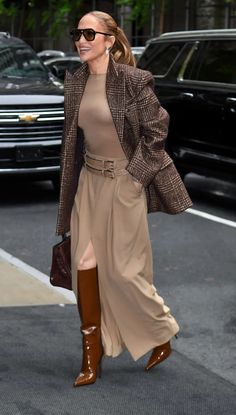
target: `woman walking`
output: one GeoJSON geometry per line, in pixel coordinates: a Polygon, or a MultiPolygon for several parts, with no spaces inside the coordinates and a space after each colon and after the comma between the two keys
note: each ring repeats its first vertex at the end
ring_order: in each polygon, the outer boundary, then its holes
{"type": "Polygon", "coordinates": [[[58,234],[71,233],[72,276],[73,290],[76,295],[81,322],[81,330],[83,338],[83,360],[81,370],[73,385],[79,386],[96,382],[103,355],[116,357],[126,348],[135,360],[152,350],[146,369],[148,370],[168,357],[171,352],[170,340],[179,330],[178,324],[153,285],[152,254],[148,229],[147,213],[159,210],[171,214],[178,213],[191,206],[191,200],[170,158],[164,150],[164,143],[168,129],[168,114],[160,105],[153,91],[153,78],[151,73],[135,68],[135,63],[127,38],[111,16],[99,11],[93,11],[83,16],[71,33],[83,64],[74,74],[67,73],[65,81],[65,120],[61,160],[61,186],[57,230],[58,234]]]}

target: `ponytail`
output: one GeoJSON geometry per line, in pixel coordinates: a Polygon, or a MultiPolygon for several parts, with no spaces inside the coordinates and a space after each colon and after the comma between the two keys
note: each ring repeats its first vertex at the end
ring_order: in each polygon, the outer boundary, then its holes
{"type": "Polygon", "coordinates": [[[115,61],[119,63],[123,63],[131,66],[135,66],[136,62],[131,50],[131,48],[128,40],[123,30],[119,27],[117,27],[116,32],[115,39],[116,39],[114,44],[111,50],[111,53],[115,61]]]}
{"type": "Polygon", "coordinates": [[[115,42],[110,52],[116,62],[126,64],[132,66],[136,66],[136,62],[134,57],[132,53],[131,47],[127,38],[124,32],[121,28],[117,26],[117,24],[113,18],[108,14],[104,12],[98,11],[93,11],[88,13],[96,18],[101,21],[103,25],[106,32],[109,33],[115,37],[115,42]]]}

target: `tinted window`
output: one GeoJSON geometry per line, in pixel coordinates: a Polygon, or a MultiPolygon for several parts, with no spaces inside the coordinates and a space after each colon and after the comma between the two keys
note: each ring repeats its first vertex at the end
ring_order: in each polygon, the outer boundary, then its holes
{"type": "Polygon", "coordinates": [[[54,67],[56,67],[60,70],[66,71],[66,69],[72,70],[80,67],[82,63],[80,61],[66,60],[64,61],[57,61],[47,64],[46,64],[50,69],[54,67]]]}
{"type": "Polygon", "coordinates": [[[165,44],[156,44],[152,43],[154,44],[150,44],[146,51],[139,61],[139,66],[144,67],[148,67],[148,70],[152,72],[153,75],[165,75],[168,71],[180,52],[184,45],[183,43],[165,44]]]}
{"type": "Polygon", "coordinates": [[[34,54],[30,48],[24,47],[9,47],[0,45],[0,77],[40,77],[38,78],[45,77],[47,73],[44,67],[41,63],[36,54],[34,54]]]}
{"type": "Polygon", "coordinates": [[[236,84],[236,41],[232,40],[220,40],[216,41],[210,41],[203,57],[202,63],[200,67],[196,76],[197,81],[198,80],[216,82],[234,84],[236,84]]]}

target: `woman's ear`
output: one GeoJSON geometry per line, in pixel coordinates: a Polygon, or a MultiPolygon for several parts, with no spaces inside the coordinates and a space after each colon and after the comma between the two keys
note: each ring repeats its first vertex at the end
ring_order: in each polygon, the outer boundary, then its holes
{"type": "Polygon", "coordinates": [[[109,45],[107,45],[109,49],[113,49],[112,48],[115,42],[115,36],[111,35],[113,36],[108,36],[110,37],[106,40],[109,42],[109,45]]]}

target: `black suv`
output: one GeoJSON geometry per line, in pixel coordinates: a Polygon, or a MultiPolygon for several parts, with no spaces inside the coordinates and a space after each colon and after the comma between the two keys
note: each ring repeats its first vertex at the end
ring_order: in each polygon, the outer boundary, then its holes
{"type": "Polygon", "coordinates": [[[235,137],[236,117],[236,30],[232,29],[222,30],[190,31],[166,33],[157,38],[150,40],[137,64],[140,68],[149,70],[153,73],[155,80],[155,91],[162,105],[170,113],[170,126],[167,141],[167,148],[182,176],[190,172],[221,178],[236,179],[236,141],[235,137]]]}
{"type": "Polygon", "coordinates": [[[11,36],[7,33],[0,31],[0,178],[4,175],[21,175],[42,178],[49,178],[58,186],[60,152],[64,115],[64,107],[63,84],[45,67],[31,47],[20,39],[11,36]]]}

